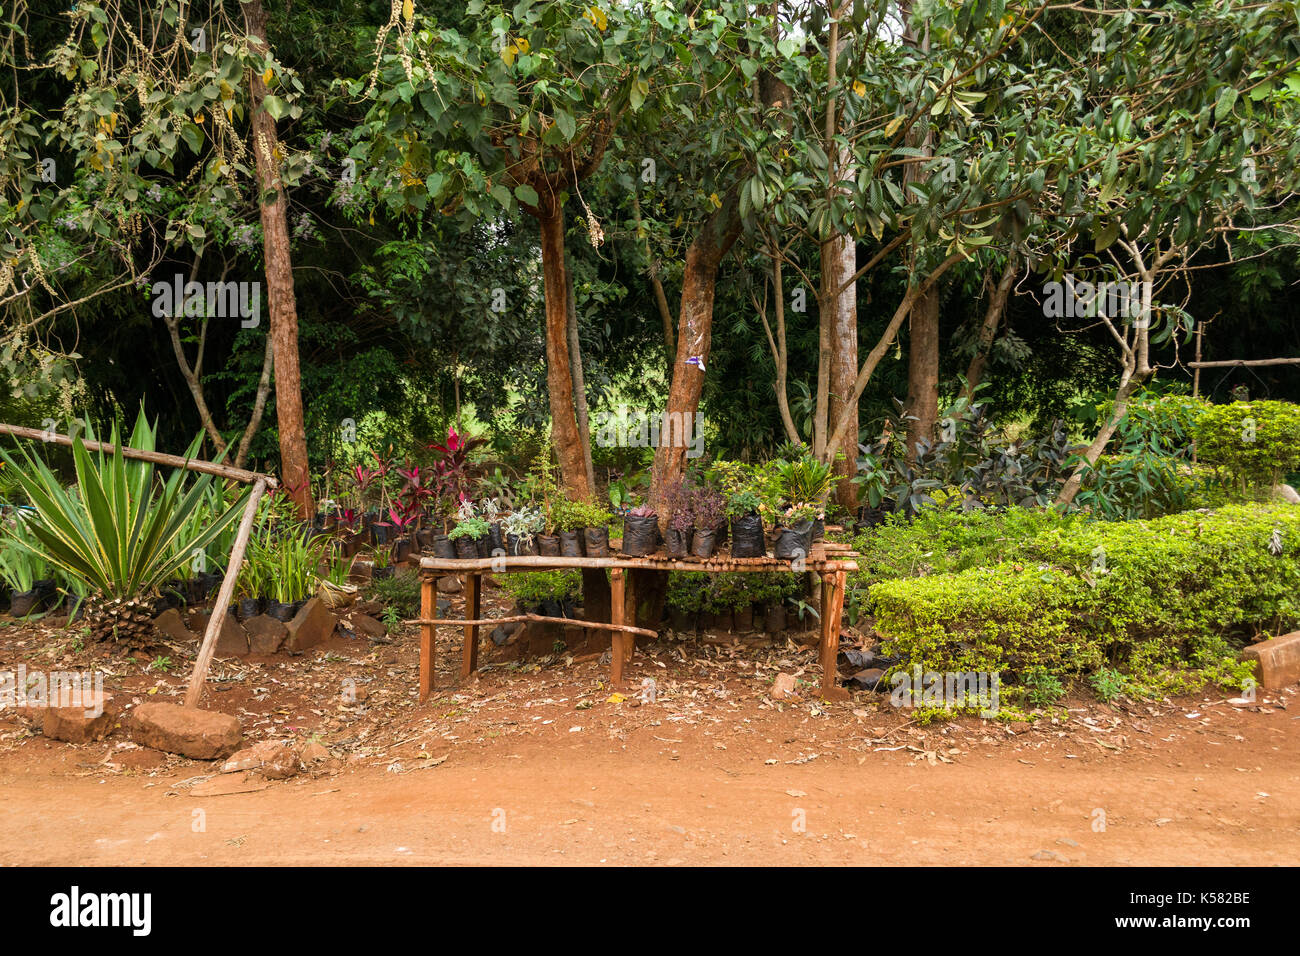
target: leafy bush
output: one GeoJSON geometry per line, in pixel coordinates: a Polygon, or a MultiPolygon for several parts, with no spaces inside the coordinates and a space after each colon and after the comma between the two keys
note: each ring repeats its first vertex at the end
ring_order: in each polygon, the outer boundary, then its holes
{"type": "Polygon", "coordinates": [[[1225,479],[1239,484],[1243,489],[1250,485],[1277,485],[1286,473],[1300,468],[1300,405],[1276,401],[1253,401],[1211,406],[1204,411],[1196,423],[1194,431],[1200,459],[1217,467],[1225,479]]]}
{"type": "Polygon", "coordinates": [[[1232,637],[1255,632],[1281,632],[1300,622],[1300,508],[1237,505],[1212,514],[1186,513],[1146,522],[1076,523],[1045,530],[1016,549],[1018,562],[881,582],[869,590],[877,631],[888,648],[908,663],[945,671],[1002,671],[1022,680],[1036,669],[1062,677],[1113,668],[1155,692],[1195,689],[1209,680],[1231,685],[1247,672],[1236,660],[1232,637]]]}
{"type": "Polygon", "coordinates": [[[704,611],[715,613],[740,608],[756,603],[779,602],[799,593],[803,586],[799,575],[782,572],[767,572],[759,573],[733,572],[714,574],[693,571],[689,572],[670,572],[666,600],[667,606],[689,614],[704,611]]]}
{"type": "Polygon", "coordinates": [[[520,572],[500,575],[498,579],[502,587],[521,606],[532,607],[546,601],[580,600],[582,592],[582,581],[580,572],[576,568],[550,571],[520,572]]]}
{"type": "Polygon", "coordinates": [[[390,577],[373,579],[365,590],[364,595],[367,600],[377,601],[387,608],[395,609],[402,619],[412,619],[420,617],[421,603],[421,583],[418,571],[402,569],[390,577]]]}

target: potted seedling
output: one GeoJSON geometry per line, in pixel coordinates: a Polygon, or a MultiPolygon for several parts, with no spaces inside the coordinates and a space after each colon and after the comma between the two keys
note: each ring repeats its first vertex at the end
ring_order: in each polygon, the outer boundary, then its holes
{"type": "Polygon", "coordinates": [[[646,503],[630,510],[624,517],[624,525],[621,550],[627,556],[644,556],[652,554],[657,549],[658,527],[658,519],[654,510],[646,503]]]}
{"type": "Polygon", "coordinates": [[[505,517],[503,523],[506,539],[507,554],[513,556],[537,555],[535,537],[542,528],[543,517],[539,509],[522,507],[505,517]]]}
{"type": "Polygon", "coordinates": [[[760,512],[762,501],[758,493],[751,487],[742,487],[727,495],[726,508],[731,527],[731,555],[738,558],[760,558],[766,556],[766,544],[763,522],[760,512]]]}
{"type": "Polygon", "coordinates": [[[558,501],[552,509],[551,518],[558,536],[561,555],[567,557],[583,557],[583,529],[585,525],[584,516],[580,503],[565,498],[558,501]]]}
{"type": "Polygon", "coordinates": [[[391,551],[386,547],[376,547],[373,551],[371,556],[372,566],[372,578],[377,579],[392,578],[396,570],[392,563],[391,551]]]}
{"type": "Polygon", "coordinates": [[[804,502],[796,502],[783,510],[779,526],[780,530],[774,550],[775,557],[779,559],[806,558],[810,552],[813,538],[813,523],[818,511],[814,505],[804,502]]]}
{"type": "Polygon", "coordinates": [[[480,540],[482,544],[482,549],[486,550],[488,530],[488,523],[484,518],[475,516],[462,520],[449,532],[448,537],[454,545],[457,557],[464,560],[470,560],[488,556],[480,553],[480,540]]]}
{"type": "Polygon", "coordinates": [[[668,557],[683,558],[689,553],[693,526],[690,497],[692,486],[688,479],[681,479],[670,488],[666,496],[666,503],[669,510],[669,516],[664,534],[665,549],[668,557]]]}
{"type": "Polygon", "coordinates": [[[612,517],[609,511],[595,504],[583,502],[578,505],[583,526],[582,530],[584,549],[588,557],[604,557],[609,555],[609,523],[612,517]]]}
{"type": "Polygon", "coordinates": [[[701,486],[692,490],[690,497],[693,531],[691,554],[697,558],[704,559],[711,557],[715,549],[718,530],[725,518],[725,500],[717,490],[706,486],[701,486]]]}

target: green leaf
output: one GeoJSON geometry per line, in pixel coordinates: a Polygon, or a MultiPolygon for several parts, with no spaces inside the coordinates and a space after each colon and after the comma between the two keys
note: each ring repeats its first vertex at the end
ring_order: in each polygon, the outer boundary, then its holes
{"type": "Polygon", "coordinates": [[[289,106],[283,99],[273,94],[269,94],[264,97],[263,106],[268,114],[274,119],[278,121],[289,113],[289,106]]]}

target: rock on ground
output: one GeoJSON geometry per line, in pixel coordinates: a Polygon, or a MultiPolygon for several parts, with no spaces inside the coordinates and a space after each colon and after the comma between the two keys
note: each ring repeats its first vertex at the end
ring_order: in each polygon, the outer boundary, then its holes
{"type": "Polygon", "coordinates": [[[159,702],[141,704],[132,712],[131,733],[133,740],[142,746],[203,760],[211,760],[229,756],[238,748],[241,738],[241,728],[238,720],[232,716],[168,703],[159,702]]]}
{"type": "Polygon", "coordinates": [[[91,694],[86,700],[76,699],[65,691],[57,703],[45,708],[42,723],[42,731],[46,737],[76,744],[83,744],[103,739],[114,729],[117,719],[117,710],[108,694],[91,694]]]}
{"type": "Polygon", "coordinates": [[[287,625],[288,634],[285,645],[289,651],[301,651],[324,642],[333,634],[338,618],[319,598],[311,598],[287,625]]]}
{"type": "Polygon", "coordinates": [[[246,620],[243,625],[248,637],[252,654],[267,655],[276,653],[288,638],[288,629],[284,623],[266,614],[261,614],[246,620]]]}

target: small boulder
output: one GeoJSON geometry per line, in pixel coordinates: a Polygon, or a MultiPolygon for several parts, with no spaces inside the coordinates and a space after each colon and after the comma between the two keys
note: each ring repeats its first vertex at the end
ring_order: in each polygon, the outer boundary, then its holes
{"type": "Polygon", "coordinates": [[[386,641],[388,637],[386,625],[367,614],[354,612],[349,619],[351,625],[357,633],[364,636],[372,641],[386,641]]]}
{"type": "MultiPolygon", "coordinates": [[[[249,652],[249,643],[248,634],[232,612],[228,612],[224,618],[214,652],[217,657],[246,656],[249,652]]],[[[200,643],[206,635],[208,625],[211,619],[211,611],[198,611],[191,614],[189,621],[190,628],[200,643]]]]}
{"type": "Polygon", "coordinates": [[[260,614],[245,621],[243,627],[248,636],[251,652],[258,655],[268,655],[276,653],[288,638],[288,629],[284,623],[266,614],[260,614]]]}
{"type": "Polygon", "coordinates": [[[454,594],[460,594],[463,590],[463,585],[461,581],[458,577],[449,575],[438,578],[437,583],[437,589],[439,593],[454,594]]]}
{"type": "Polygon", "coordinates": [[[1279,489],[1281,498],[1284,502],[1292,504],[1300,504],[1300,493],[1295,488],[1288,484],[1282,484],[1279,489]]]}
{"type": "Polygon", "coordinates": [[[311,598],[287,625],[287,639],[284,646],[290,651],[299,652],[322,643],[332,635],[337,623],[337,617],[319,598],[311,598]]]}
{"type": "Polygon", "coordinates": [[[1299,630],[1246,647],[1242,653],[1242,658],[1253,665],[1257,680],[1266,689],[1279,690],[1300,681],[1300,632],[1299,630]]]}
{"type": "Polygon", "coordinates": [[[112,704],[112,697],[102,693],[89,695],[89,699],[78,699],[66,689],[61,694],[57,703],[45,708],[42,724],[42,731],[46,737],[76,744],[83,744],[103,739],[113,730],[117,719],[117,710],[112,704]]]}
{"type": "Polygon", "coordinates": [[[157,702],[138,705],[132,713],[131,732],[133,740],[142,746],[201,760],[212,760],[230,755],[237,749],[241,738],[241,728],[238,720],[234,716],[169,703],[157,702]]]}
{"type": "Polygon", "coordinates": [[[326,762],[332,758],[328,748],[316,741],[309,741],[301,747],[298,755],[301,763],[307,765],[326,762]]]}
{"type": "Polygon", "coordinates": [[[168,639],[178,643],[191,643],[197,640],[196,635],[187,627],[181,614],[176,608],[167,608],[153,620],[154,625],[157,630],[168,639]]]}
{"type": "Polygon", "coordinates": [[[298,773],[298,758],[288,740],[267,740],[259,742],[232,755],[221,767],[221,773],[230,773],[246,771],[255,771],[269,779],[285,779],[298,773]]]}

